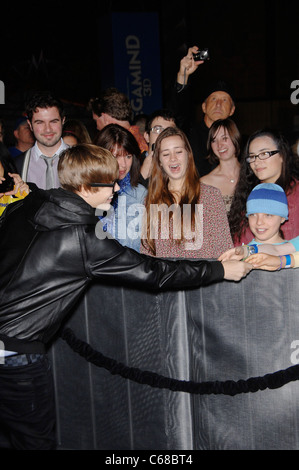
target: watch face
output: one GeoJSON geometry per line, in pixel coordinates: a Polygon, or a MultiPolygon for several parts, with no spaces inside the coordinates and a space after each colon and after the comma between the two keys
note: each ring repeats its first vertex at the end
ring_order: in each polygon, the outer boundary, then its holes
{"type": "Polygon", "coordinates": [[[250,246],[249,249],[250,254],[254,254],[257,253],[256,246],[250,246]]]}

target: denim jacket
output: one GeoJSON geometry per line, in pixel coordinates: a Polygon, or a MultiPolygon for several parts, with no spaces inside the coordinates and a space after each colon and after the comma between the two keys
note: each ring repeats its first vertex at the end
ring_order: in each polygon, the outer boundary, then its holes
{"type": "Polygon", "coordinates": [[[121,244],[130,248],[133,248],[135,251],[140,252],[142,221],[144,210],[144,202],[147,192],[146,188],[139,183],[137,187],[132,187],[131,185],[127,185],[117,197],[117,203],[111,209],[106,217],[102,220],[103,224],[107,224],[107,231],[121,244]]]}

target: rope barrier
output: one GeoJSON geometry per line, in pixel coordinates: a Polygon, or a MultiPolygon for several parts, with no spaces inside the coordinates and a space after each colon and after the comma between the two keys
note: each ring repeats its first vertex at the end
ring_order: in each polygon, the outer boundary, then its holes
{"type": "Polygon", "coordinates": [[[210,381],[198,383],[191,381],[183,381],[166,377],[149,371],[144,371],[138,368],[130,367],[111,358],[105,356],[101,353],[95,350],[87,343],[77,338],[71,329],[66,328],[61,332],[61,337],[70,346],[73,351],[77,353],[91,363],[99,367],[105,368],[113,375],[119,375],[124,378],[141,384],[145,384],[155,388],[166,389],[177,392],[183,392],[202,395],[207,394],[222,394],[232,396],[243,393],[255,392],[267,389],[274,389],[279,388],[291,382],[299,380],[299,365],[295,365],[285,369],[259,377],[254,377],[244,380],[210,381]]]}

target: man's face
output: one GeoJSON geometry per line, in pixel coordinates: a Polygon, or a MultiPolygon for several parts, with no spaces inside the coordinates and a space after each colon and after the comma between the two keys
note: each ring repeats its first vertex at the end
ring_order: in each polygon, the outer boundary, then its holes
{"type": "Polygon", "coordinates": [[[211,127],[214,121],[221,119],[225,119],[231,116],[235,112],[235,107],[231,97],[229,94],[223,91],[218,91],[211,93],[202,105],[202,109],[205,114],[204,120],[207,126],[207,127],[211,127]]]}
{"type": "Polygon", "coordinates": [[[29,125],[28,122],[23,122],[23,123],[19,125],[18,129],[15,130],[14,134],[18,142],[26,144],[33,144],[34,142],[34,137],[29,125]]]}
{"type": "Polygon", "coordinates": [[[37,141],[40,145],[40,147],[44,147],[51,148],[57,146],[61,138],[64,119],[62,120],[59,113],[58,108],[54,107],[50,107],[48,108],[37,108],[36,112],[33,113],[32,120],[30,124],[31,129],[37,141]]]}
{"type": "Polygon", "coordinates": [[[169,127],[175,127],[175,122],[172,120],[167,120],[162,117],[158,117],[153,120],[151,127],[151,129],[149,133],[145,132],[144,137],[149,146],[149,150],[152,150],[152,146],[156,141],[159,135],[162,131],[163,130],[169,127]]]}

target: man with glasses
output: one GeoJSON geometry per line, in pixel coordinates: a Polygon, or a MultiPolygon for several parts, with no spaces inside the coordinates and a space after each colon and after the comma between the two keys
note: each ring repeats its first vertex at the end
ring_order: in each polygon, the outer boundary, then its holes
{"type": "Polygon", "coordinates": [[[170,110],[164,109],[159,109],[152,113],[148,118],[146,125],[146,129],[144,135],[144,137],[148,145],[148,151],[143,153],[143,162],[140,173],[143,179],[143,183],[147,186],[147,181],[151,173],[152,155],[153,157],[154,146],[158,136],[165,128],[170,127],[176,127],[176,123],[174,114],[170,110]]]}
{"type": "Polygon", "coordinates": [[[0,434],[5,429],[6,434],[15,449],[52,449],[56,446],[54,392],[49,363],[45,351],[66,317],[82,296],[92,281],[105,282],[112,280],[115,284],[158,290],[181,289],[199,286],[225,279],[237,281],[248,274],[252,267],[245,262],[233,261],[222,262],[202,260],[170,261],[145,256],[121,245],[113,239],[97,237],[98,226],[101,222],[95,214],[95,208],[106,210],[110,205],[114,191],[118,191],[118,163],[109,151],[92,144],[80,144],[64,151],[59,160],[58,169],[61,187],[57,189],[32,191],[24,200],[9,205],[0,220],[0,353],[0,434]]]}

